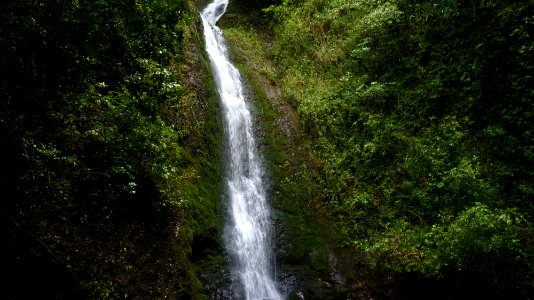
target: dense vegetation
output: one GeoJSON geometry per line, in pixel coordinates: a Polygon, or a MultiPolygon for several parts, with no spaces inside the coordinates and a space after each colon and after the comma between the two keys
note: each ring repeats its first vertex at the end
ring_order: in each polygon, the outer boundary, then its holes
{"type": "MultiPolygon", "coordinates": [[[[322,176],[324,199],[346,231],[347,243],[367,253],[370,264],[381,271],[404,273],[415,271],[429,277],[476,278],[503,295],[513,292],[517,298],[533,288],[532,224],[533,214],[532,150],[533,42],[529,34],[532,28],[532,6],[528,1],[509,3],[498,1],[417,1],[306,1],[286,3],[272,9],[282,24],[276,28],[279,40],[274,54],[281,65],[292,66],[280,76],[285,95],[297,106],[303,122],[316,143],[317,154],[325,161],[322,176]]],[[[457,284],[470,285],[476,280],[463,280],[457,284]]]]}
{"type": "Polygon", "coordinates": [[[4,299],[42,298],[95,299],[134,297],[143,298],[191,298],[200,292],[201,287],[191,261],[206,254],[205,248],[217,250],[218,236],[217,230],[220,166],[220,129],[217,99],[209,90],[212,85],[201,43],[202,38],[196,11],[189,0],[96,1],[78,0],[28,1],[9,0],[0,2],[0,142],[3,152],[0,173],[0,188],[4,279],[0,293],[4,299]]]}
{"type": "MultiPolygon", "coordinates": [[[[533,6],[530,1],[468,0],[419,1],[403,0],[255,0],[234,0],[248,16],[235,20],[225,32],[241,65],[259,97],[255,108],[266,129],[260,138],[274,180],[272,187],[283,272],[307,277],[317,298],[327,299],[332,261],[328,243],[337,242],[339,230],[343,247],[354,252],[356,262],[340,261],[335,267],[352,273],[369,272],[378,283],[346,280],[346,286],[369,285],[374,298],[499,298],[530,299],[534,295],[533,116],[534,78],[533,6]],[[331,225],[316,217],[324,213],[333,221],[331,225]],[[299,125],[306,135],[297,134],[299,125]]],[[[7,298],[202,298],[197,261],[208,273],[223,264],[219,239],[220,125],[206,58],[202,55],[200,25],[191,0],[70,0],[34,1],[9,0],[0,2],[0,142],[3,152],[0,171],[1,217],[4,241],[2,297],[7,298]]],[[[202,276],[216,282],[217,273],[202,276]]]]}
{"type": "Polygon", "coordinates": [[[386,296],[439,298],[496,297],[522,299],[531,298],[534,292],[533,164],[533,95],[533,4],[529,1],[433,1],[285,0],[266,9],[264,15],[232,20],[226,32],[236,55],[266,90],[273,84],[282,90],[281,98],[296,108],[301,127],[305,129],[320,169],[313,182],[316,189],[310,199],[318,199],[342,232],[345,246],[364,255],[367,266],[378,279],[391,284],[386,296]]]}

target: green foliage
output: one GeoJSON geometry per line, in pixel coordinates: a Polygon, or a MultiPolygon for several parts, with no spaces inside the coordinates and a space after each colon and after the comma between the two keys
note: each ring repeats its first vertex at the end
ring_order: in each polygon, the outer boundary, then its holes
{"type": "Polygon", "coordinates": [[[527,278],[531,278],[531,252],[528,245],[532,240],[532,224],[525,221],[533,217],[532,196],[532,133],[533,59],[524,53],[531,51],[532,5],[529,1],[433,1],[292,1],[288,0],[264,10],[273,18],[272,26],[276,34],[270,56],[277,64],[276,74],[285,99],[296,107],[303,127],[307,129],[323,168],[319,181],[323,201],[346,236],[346,244],[355,246],[368,256],[370,267],[401,276],[415,271],[433,279],[446,281],[466,273],[476,273],[490,287],[493,281],[503,283],[500,292],[509,289],[522,298],[532,287],[527,278]],[[509,275],[514,268],[521,270],[517,278],[509,275]]]}
{"type": "Polygon", "coordinates": [[[7,248],[8,272],[13,274],[3,295],[7,297],[29,297],[38,292],[40,296],[72,298],[89,297],[110,299],[150,294],[154,297],[198,297],[200,288],[190,260],[194,242],[200,237],[217,243],[216,222],[219,187],[219,129],[216,99],[200,89],[209,74],[190,80],[186,69],[206,70],[206,65],[192,57],[201,54],[190,1],[151,0],[130,2],[112,1],[55,1],[45,2],[3,1],[0,5],[0,80],[0,142],[5,148],[0,175],[3,208],[1,213],[7,248]],[[22,280],[36,282],[39,288],[21,291],[16,288],[22,280]]]}
{"type": "Polygon", "coordinates": [[[532,225],[515,209],[491,209],[485,205],[477,203],[456,216],[448,215],[441,215],[439,220],[433,226],[416,228],[405,222],[399,221],[390,224],[386,230],[373,236],[371,240],[354,240],[354,246],[365,254],[369,262],[377,271],[389,274],[408,274],[416,272],[427,278],[442,280],[458,280],[471,276],[476,276],[476,280],[491,291],[490,295],[511,296],[518,298],[524,298],[532,287],[531,279],[532,257],[534,253],[528,245],[532,240],[532,225]]]}
{"type": "Polygon", "coordinates": [[[434,225],[426,237],[425,244],[434,255],[431,259],[436,269],[450,267],[460,270],[469,270],[495,277],[512,285],[522,281],[527,277],[531,264],[532,251],[526,245],[529,241],[525,239],[526,235],[531,235],[531,225],[516,209],[500,210],[491,210],[486,206],[478,203],[464,211],[454,219],[450,220],[444,219],[440,225],[434,225]],[[523,266],[522,261],[529,262],[523,266]]]}

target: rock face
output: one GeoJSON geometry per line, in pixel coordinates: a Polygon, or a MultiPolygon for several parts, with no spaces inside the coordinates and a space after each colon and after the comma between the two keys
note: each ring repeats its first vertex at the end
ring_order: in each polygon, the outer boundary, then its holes
{"type": "MultiPolygon", "coordinates": [[[[369,273],[354,253],[339,246],[339,231],[333,227],[317,196],[319,192],[315,184],[320,168],[310,149],[305,132],[299,123],[294,107],[283,98],[280,90],[275,81],[269,79],[262,70],[271,68],[271,66],[262,66],[247,55],[253,52],[255,56],[262,56],[260,49],[268,49],[269,41],[258,35],[262,34],[254,29],[249,29],[248,35],[258,34],[256,42],[264,43],[249,51],[234,33],[233,25],[241,15],[239,10],[232,6],[231,1],[227,14],[220,20],[222,29],[233,29],[225,31],[230,53],[242,72],[246,84],[245,91],[252,100],[254,119],[259,121],[255,130],[260,150],[265,158],[264,162],[268,170],[267,181],[270,183],[267,188],[268,198],[274,209],[272,217],[275,225],[275,232],[276,279],[281,293],[288,299],[370,299],[369,286],[369,273]]],[[[269,60],[262,60],[263,65],[269,60]]]]}
{"type": "Polygon", "coordinates": [[[250,99],[243,92],[243,85],[240,74],[228,57],[226,43],[221,31],[217,26],[217,21],[225,13],[229,0],[216,0],[205,8],[201,14],[203,24],[206,50],[209,56],[217,88],[224,114],[227,147],[225,154],[228,159],[224,179],[228,197],[224,197],[225,203],[228,207],[228,216],[226,230],[224,237],[226,248],[231,255],[232,269],[232,278],[236,278],[238,299],[242,294],[247,299],[278,299],[282,298],[277,289],[272,276],[271,229],[270,207],[266,199],[264,169],[260,161],[253,132],[253,122],[248,103],[250,99]]]}
{"type": "MultiPolygon", "coordinates": [[[[260,49],[269,49],[269,40],[258,36],[255,41],[262,44],[251,49],[245,49],[244,43],[227,31],[243,17],[242,11],[230,3],[227,12],[218,23],[223,30],[232,59],[240,70],[244,80],[244,92],[251,101],[251,109],[255,123],[254,134],[257,138],[257,146],[264,159],[263,163],[267,171],[265,177],[267,198],[273,208],[271,216],[274,227],[274,242],[272,246],[276,261],[275,274],[278,289],[285,299],[370,299],[368,288],[370,284],[369,273],[354,253],[339,246],[339,231],[333,228],[328,216],[317,199],[318,191],[315,182],[321,167],[313,156],[305,132],[301,127],[294,107],[283,98],[279,86],[261,70],[272,66],[260,65],[246,54],[253,52],[255,56],[263,55],[260,49]]],[[[235,282],[228,266],[228,261],[223,252],[198,263],[199,275],[203,285],[205,295],[210,299],[233,299],[235,282]]],[[[248,34],[261,34],[254,29],[250,28],[248,34]]]]}

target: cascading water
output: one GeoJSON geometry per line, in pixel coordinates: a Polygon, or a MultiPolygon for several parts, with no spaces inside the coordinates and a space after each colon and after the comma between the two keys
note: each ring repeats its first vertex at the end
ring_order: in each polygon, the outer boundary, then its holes
{"type": "Polygon", "coordinates": [[[262,180],[262,171],[261,166],[255,154],[255,142],[253,137],[251,116],[246,104],[239,72],[229,61],[224,39],[221,30],[215,25],[220,17],[225,13],[229,0],[216,0],[204,9],[201,14],[204,30],[205,44],[211,63],[225,115],[226,129],[228,133],[229,153],[230,160],[227,172],[227,182],[229,194],[230,222],[230,233],[226,239],[226,243],[229,250],[235,257],[236,263],[235,270],[238,275],[246,299],[282,299],[281,295],[277,290],[272,275],[270,240],[271,235],[269,209],[262,180]]]}

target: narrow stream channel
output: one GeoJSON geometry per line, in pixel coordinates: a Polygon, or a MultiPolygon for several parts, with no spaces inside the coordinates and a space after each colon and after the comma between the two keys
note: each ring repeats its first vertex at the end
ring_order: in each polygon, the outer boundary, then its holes
{"type": "Polygon", "coordinates": [[[229,162],[227,164],[226,181],[228,192],[229,210],[228,225],[229,231],[225,236],[226,245],[235,263],[232,267],[239,286],[234,291],[236,298],[255,299],[283,299],[273,278],[272,241],[272,230],[270,222],[270,208],[267,202],[265,188],[262,181],[263,171],[256,152],[255,140],[253,136],[251,114],[247,106],[240,74],[228,58],[226,46],[221,30],[217,27],[216,22],[225,13],[229,0],[216,0],[204,9],[201,14],[204,30],[206,49],[209,56],[223,109],[227,136],[229,162]]]}

